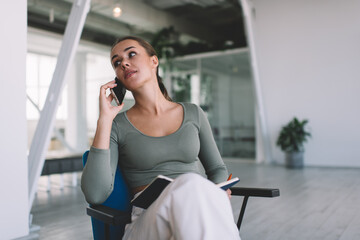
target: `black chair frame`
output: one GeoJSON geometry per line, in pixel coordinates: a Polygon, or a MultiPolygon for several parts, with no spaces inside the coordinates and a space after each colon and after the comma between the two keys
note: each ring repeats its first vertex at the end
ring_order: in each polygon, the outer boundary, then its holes
{"type": "MultiPolygon", "coordinates": [[[[91,205],[87,207],[87,215],[88,215],[105,223],[105,239],[108,239],[110,225],[122,225],[131,222],[131,217],[129,212],[125,212],[101,205],[91,205]]],[[[237,224],[239,231],[244,217],[245,211],[249,197],[262,197],[271,198],[280,196],[280,192],[279,189],[267,188],[250,188],[236,187],[232,187],[231,190],[233,196],[244,196],[237,224]]]]}

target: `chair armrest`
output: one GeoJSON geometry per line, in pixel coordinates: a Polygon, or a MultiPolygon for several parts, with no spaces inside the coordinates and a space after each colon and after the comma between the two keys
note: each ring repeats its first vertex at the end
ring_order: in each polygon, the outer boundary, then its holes
{"type": "Polygon", "coordinates": [[[237,224],[238,229],[240,230],[241,224],[244,216],[245,210],[247,203],[249,197],[266,197],[271,198],[280,196],[280,192],[279,189],[265,188],[251,188],[235,187],[230,188],[232,195],[239,196],[244,196],[243,202],[241,208],[237,224]]]}
{"type": "Polygon", "coordinates": [[[270,197],[268,198],[276,197],[280,196],[280,192],[279,189],[267,188],[251,188],[235,187],[230,188],[232,195],[240,196],[259,197],[270,197]]]}
{"type": "Polygon", "coordinates": [[[126,212],[115,209],[102,205],[91,205],[87,207],[87,215],[93,217],[98,220],[102,221],[106,224],[115,225],[119,225],[129,223],[131,222],[131,212],[126,212]]]}

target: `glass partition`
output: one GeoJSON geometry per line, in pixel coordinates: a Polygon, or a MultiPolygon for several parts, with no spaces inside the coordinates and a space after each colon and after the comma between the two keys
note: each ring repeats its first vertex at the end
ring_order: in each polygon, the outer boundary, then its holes
{"type": "Polygon", "coordinates": [[[165,69],[166,75],[170,81],[172,98],[176,101],[197,103],[205,112],[210,122],[217,145],[223,157],[230,157],[255,160],[255,106],[249,59],[249,55],[246,49],[236,49],[225,52],[197,54],[174,59],[167,63],[169,67],[165,69]]]}

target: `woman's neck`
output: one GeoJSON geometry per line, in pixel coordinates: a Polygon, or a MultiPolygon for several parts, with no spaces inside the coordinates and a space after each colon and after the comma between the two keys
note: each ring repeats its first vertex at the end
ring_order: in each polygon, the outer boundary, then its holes
{"type": "Polygon", "coordinates": [[[134,92],[133,94],[135,99],[135,105],[132,107],[133,111],[139,112],[141,113],[158,115],[167,110],[173,103],[165,98],[157,85],[155,89],[141,92],[141,93],[134,92]]]}

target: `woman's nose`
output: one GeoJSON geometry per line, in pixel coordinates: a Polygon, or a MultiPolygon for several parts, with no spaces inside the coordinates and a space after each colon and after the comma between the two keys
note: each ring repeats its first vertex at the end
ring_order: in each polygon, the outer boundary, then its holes
{"type": "Polygon", "coordinates": [[[130,66],[129,64],[130,63],[125,60],[123,60],[122,63],[122,68],[124,69],[130,66]]]}

